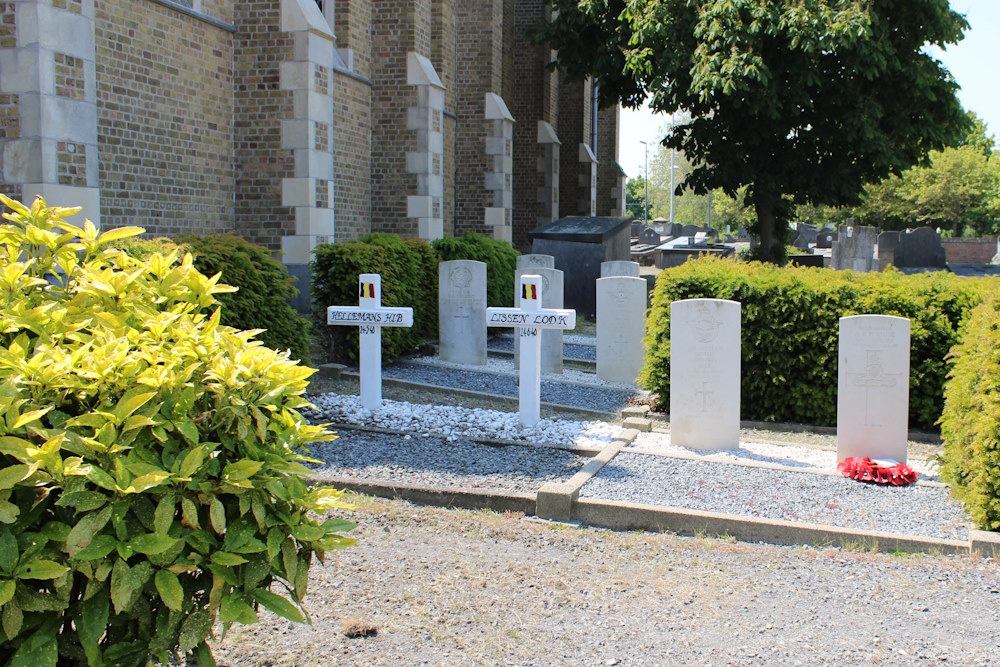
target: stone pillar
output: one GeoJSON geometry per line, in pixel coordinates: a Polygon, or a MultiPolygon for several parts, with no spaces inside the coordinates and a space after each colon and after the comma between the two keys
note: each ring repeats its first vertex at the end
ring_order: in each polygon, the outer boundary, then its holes
{"type": "Polygon", "coordinates": [[[623,191],[626,175],[618,162],[619,152],[620,107],[616,104],[598,111],[597,133],[598,132],[596,153],[598,162],[597,175],[597,210],[599,215],[624,216],[625,204],[623,191]]]}
{"type": "Polygon", "coordinates": [[[493,206],[485,209],[485,224],[493,229],[493,238],[512,242],[511,212],[513,199],[512,190],[513,157],[512,152],[514,119],[501,98],[492,92],[485,95],[485,117],[492,130],[491,135],[486,138],[486,153],[492,164],[485,177],[486,189],[493,192],[493,206]]]}
{"type": "MultiPolygon", "coordinates": [[[[618,162],[615,160],[614,165],[616,176],[610,189],[611,198],[610,199],[611,206],[608,210],[608,215],[615,217],[626,217],[626,194],[625,190],[627,179],[627,174],[618,162]]],[[[599,189],[601,184],[601,178],[599,173],[598,179],[599,189]]]]}
{"type": "Polygon", "coordinates": [[[541,178],[542,185],[538,189],[537,200],[541,205],[540,215],[535,220],[535,227],[549,223],[559,218],[560,141],[551,125],[543,121],[538,121],[537,141],[540,151],[540,155],[537,162],[537,170],[541,178]]]}
{"type": "Polygon", "coordinates": [[[2,166],[0,185],[5,193],[30,205],[36,195],[42,195],[50,206],[83,206],[83,215],[100,224],[100,194],[98,178],[98,152],[95,32],[95,0],[67,0],[58,7],[41,0],[9,0],[0,4],[0,148],[2,166]]]}
{"type": "Polygon", "coordinates": [[[430,241],[444,237],[443,205],[444,185],[443,169],[445,89],[429,59],[415,52],[409,52],[407,63],[407,84],[417,88],[417,105],[409,108],[407,114],[407,129],[416,131],[417,151],[406,153],[407,173],[417,175],[417,194],[407,196],[407,217],[416,218],[419,238],[430,241]]]}
{"type": "Polygon", "coordinates": [[[308,309],[308,295],[309,267],[315,245],[334,241],[334,182],[332,77],[335,48],[335,42],[329,24],[314,0],[281,0],[281,30],[290,34],[294,44],[293,59],[281,63],[279,69],[279,88],[292,96],[292,118],[281,119],[281,147],[292,153],[294,166],[293,176],[282,178],[281,206],[290,208],[294,215],[294,232],[281,237],[283,260],[290,272],[299,279],[300,296],[295,305],[300,309],[308,309]]]}

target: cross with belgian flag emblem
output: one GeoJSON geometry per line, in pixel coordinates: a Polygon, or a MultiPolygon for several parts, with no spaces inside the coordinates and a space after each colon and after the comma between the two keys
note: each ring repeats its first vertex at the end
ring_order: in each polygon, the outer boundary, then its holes
{"type": "Polygon", "coordinates": [[[522,293],[521,298],[528,300],[538,300],[538,285],[531,283],[523,283],[522,286],[522,293]]]}
{"type": "Polygon", "coordinates": [[[360,282],[360,288],[359,297],[364,298],[374,298],[376,293],[375,286],[374,282],[360,282]]]}

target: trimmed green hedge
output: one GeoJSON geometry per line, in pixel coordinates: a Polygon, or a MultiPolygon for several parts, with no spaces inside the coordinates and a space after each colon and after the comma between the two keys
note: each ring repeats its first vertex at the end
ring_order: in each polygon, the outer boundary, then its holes
{"type": "Polygon", "coordinates": [[[218,299],[222,307],[221,324],[243,330],[260,329],[264,331],[257,336],[266,346],[279,351],[290,349],[292,358],[309,361],[311,323],[296,312],[288,301],[298,293],[284,265],[272,256],[269,250],[230,234],[203,236],[184,234],[173,237],[173,241],[182,245],[194,254],[194,265],[202,273],[209,276],[222,273],[222,282],[239,288],[238,292],[219,295],[218,299]]]}
{"type": "Polygon", "coordinates": [[[907,276],[895,271],[862,274],[853,272],[800,267],[783,268],[757,263],[744,264],[706,257],[663,272],[658,277],[647,325],[646,361],[639,381],[656,395],[660,405],[669,405],[669,306],[672,301],[697,297],[727,299],[742,303],[742,363],[741,412],[743,419],[834,425],[837,407],[839,318],[859,314],[884,314],[911,318],[910,427],[932,430],[941,415],[947,368],[945,357],[959,340],[962,323],[990,289],[995,291],[1000,282],[993,279],[963,279],[944,272],[907,276]]]}
{"type": "Polygon", "coordinates": [[[966,327],[962,342],[952,351],[953,367],[945,391],[945,406],[940,422],[943,442],[941,458],[941,477],[950,485],[953,495],[962,502],[973,521],[983,530],[1000,531],[1000,298],[993,297],[974,309],[966,327]]]}
{"type": "Polygon", "coordinates": [[[218,300],[221,306],[221,324],[242,330],[264,330],[256,338],[272,349],[281,351],[289,349],[293,359],[309,361],[311,321],[300,316],[289,304],[289,299],[298,294],[291,277],[282,263],[273,257],[267,249],[230,234],[203,236],[184,234],[171,238],[162,237],[153,239],[131,238],[117,241],[114,246],[125,250],[130,256],[143,260],[156,253],[167,253],[178,247],[193,255],[196,269],[209,277],[221,272],[221,282],[239,288],[237,292],[220,294],[218,300]]]}
{"type": "Polygon", "coordinates": [[[520,253],[508,243],[470,232],[461,237],[446,237],[433,242],[434,249],[441,261],[464,260],[474,260],[484,262],[487,266],[487,306],[492,307],[510,307],[514,302],[514,280],[516,268],[516,258],[520,253]]]}
{"type": "Polygon", "coordinates": [[[315,324],[331,360],[357,362],[358,332],[355,327],[331,326],[326,325],[326,308],[331,305],[357,304],[357,280],[361,273],[376,273],[382,275],[382,299],[384,306],[413,307],[414,323],[413,329],[383,328],[383,361],[388,362],[416,349],[425,341],[438,336],[438,264],[442,261],[465,259],[482,261],[488,265],[487,301],[489,306],[511,306],[514,296],[514,276],[517,253],[509,244],[471,233],[459,238],[449,237],[435,241],[433,246],[421,240],[405,239],[383,233],[373,233],[354,242],[339,244],[325,244],[317,247],[312,268],[312,301],[315,324]]]}
{"type": "Polygon", "coordinates": [[[376,273],[382,276],[382,305],[413,308],[415,325],[411,328],[382,328],[382,362],[388,362],[416,349],[427,338],[436,336],[438,327],[437,270],[438,259],[429,244],[420,240],[405,239],[382,233],[373,233],[355,242],[317,245],[312,266],[312,300],[314,321],[331,359],[356,362],[358,353],[358,327],[326,325],[326,308],[331,305],[356,305],[358,301],[358,275],[366,273],[376,273]]]}

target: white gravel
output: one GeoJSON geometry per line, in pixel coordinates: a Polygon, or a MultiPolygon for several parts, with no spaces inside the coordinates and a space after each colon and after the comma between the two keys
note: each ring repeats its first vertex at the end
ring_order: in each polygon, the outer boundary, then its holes
{"type": "MultiPolygon", "coordinates": [[[[438,356],[425,356],[407,360],[412,363],[416,363],[445,368],[451,368],[481,372],[485,372],[517,377],[519,372],[511,358],[489,358],[485,366],[461,364],[452,362],[442,361],[438,356]]],[[[541,378],[548,381],[567,382],[591,386],[612,388],[630,391],[638,391],[637,386],[631,383],[611,382],[603,380],[594,373],[589,373],[564,366],[563,373],[542,373],[541,378]]]]}
{"type": "Polygon", "coordinates": [[[305,413],[310,419],[408,432],[423,436],[438,436],[450,441],[483,439],[527,443],[549,447],[599,449],[604,447],[623,432],[622,427],[602,421],[581,421],[566,419],[541,419],[535,427],[521,426],[517,412],[400,402],[384,399],[382,407],[374,411],[366,411],[361,406],[359,397],[334,394],[324,394],[310,397],[318,411],[305,413]]]}
{"type": "MultiPolygon", "coordinates": [[[[778,445],[760,442],[741,442],[739,449],[720,450],[707,452],[671,444],[670,434],[658,432],[640,433],[628,450],[650,454],[672,456],[712,462],[728,462],[750,464],[770,464],[805,470],[836,471],[837,461],[836,452],[815,447],[801,447],[789,445],[778,445]]],[[[938,481],[939,468],[936,462],[912,459],[907,464],[919,474],[919,478],[924,481],[938,481]]]]}

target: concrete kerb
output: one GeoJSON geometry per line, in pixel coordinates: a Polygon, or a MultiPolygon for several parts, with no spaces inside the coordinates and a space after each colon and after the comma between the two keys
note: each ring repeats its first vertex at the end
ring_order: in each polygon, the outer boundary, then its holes
{"type": "MultiPolygon", "coordinates": [[[[383,385],[395,386],[410,389],[418,389],[431,392],[445,392],[449,394],[463,396],[496,402],[516,409],[519,402],[518,398],[504,396],[471,390],[425,384],[394,378],[382,377],[383,385]]],[[[613,413],[572,406],[551,403],[542,401],[540,407],[563,413],[577,414],[585,417],[609,420],[617,419],[617,414],[613,413]]],[[[355,371],[346,371],[341,376],[357,379],[360,375],[355,371]]]]}
{"type": "Polygon", "coordinates": [[[679,534],[712,537],[730,537],[740,541],[786,545],[837,546],[884,552],[956,554],[970,554],[971,542],[865,531],[812,524],[760,519],[725,514],[647,505],[613,502],[585,498],[574,501],[572,519],[591,526],[617,530],[640,530],[667,531],[679,534]]]}
{"type": "Polygon", "coordinates": [[[1000,559],[1000,533],[983,531],[972,529],[970,532],[970,550],[972,554],[995,559],[1000,559]]]}
{"type": "Polygon", "coordinates": [[[455,508],[491,510],[498,512],[517,512],[527,515],[534,514],[536,503],[536,495],[531,493],[497,492],[486,490],[468,490],[440,489],[407,484],[391,483],[380,480],[370,480],[330,476],[315,476],[311,481],[358,493],[378,497],[393,499],[400,499],[424,505],[455,508]]]}
{"type": "Polygon", "coordinates": [[[639,432],[630,428],[587,462],[582,469],[565,482],[548,482],[537,492],[536,515],[542,518],[568,522],[572,519],[573,507],[583,486],[591,479],[625,447],[635,440],[639,432]]]}

